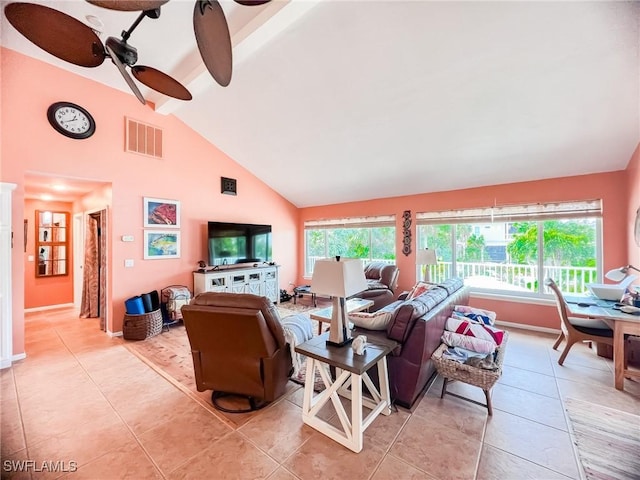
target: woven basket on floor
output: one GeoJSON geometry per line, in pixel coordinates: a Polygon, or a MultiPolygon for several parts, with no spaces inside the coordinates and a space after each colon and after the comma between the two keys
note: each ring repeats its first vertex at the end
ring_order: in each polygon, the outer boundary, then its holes
{"type": "Polygon", "coordinates": [[[161,333],[163,324],[162,314],[160,309],[151,312],[142,314],[125,314],[123,328],[123,337],[128,340],[143,340],[161,333]]]}
{"type": "Polygon", "coordinates": [[[502,369],[504,357],[506,350],[506,345],[508,338],[508,332],[505,332],[502,343],[497,350],[496,362],[499,367],[497,370],[488,370],[475,367],[442,357],[442,353],[448,348],[446,344],[441,344],[432,355],[432,359],[439,374],[451,380],[458,380],[481,388],[484,390],[490,390],[499,379],[502,373],[502,369]]]}

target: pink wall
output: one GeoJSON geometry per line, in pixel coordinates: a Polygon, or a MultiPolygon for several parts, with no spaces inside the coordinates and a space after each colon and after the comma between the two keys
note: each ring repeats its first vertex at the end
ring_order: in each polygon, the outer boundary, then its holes
{"type": "Polygon", "coordinates": [[[69,220],[70,224],[68,230],[69,240],[73,238],[72,211],[72,204],[63,202],[49,202],[38,200],[24,200],[24,219],[28,219],[27,248],[25,253],[23,248],[24,268],[24,305],[26,309],[52,305],[73,303],[73,268],[72,245],[69,241],[68,256],[68,275],[47,277],[35,277],[38,264],[38,255],[35,245],[37,231],[35,210],[49,210],[69,213],[69,220]],[[29,261],[29,257],[33,257],[33,261],[29,261]]]}
{"type": "MultiPolygon", "coordinates": [[[[627,240],[628,244],[627,251],[627,260],[621,264],[630,264],[640,268],[640,245],[635,243],[634,234],[634,228],[636,212],[640,210],[640,143],[635,151],[633,156],[629,163],[625,173],[627,182],[628,198],[627,214],[628,230],[627,240]]],[[[635,281],[635,285],[640,285],[640,278],[635,281]]],[[[639,272],[632,272],[640,276],[639,272]]]]}
{"type": "MultiPolygon", "coordinates": [[[[1,181],[17,183],[12,210],[15,243],[21,246],[24,211],[24,176],[27,171],[101,181],[110,185],[111,194],[88,202],[93,209],[108,207],[110,222],[110,288],[112,297],[108,330],[116,332],[121,330],[125,300],[133,295],[174,284],[193,285],[192,273],[198,260],[206,258],[205,226],[208,219],[273,224],[273,258],[282,266],[280,270],[282,286],[297,276],[297,208],[176,118],[155,113],[150,107],[141,105],[133,95],[105,87],[95,82],[3,48],[1,52],[2,90],[1,181]],[[181,259],[143,260],[143,196],[179,200],[181,204],[181,259]],[[91,112],[97,123],[96,133],[87,140],[71,140],[53,131],[45,117],[48,105],[61,100],[68,100],[83,106],[91,112]],[[125,116],[152,124],[164,130],[164,159],[158,159],[124,152],[125,116]],[[220,176],[237,178],[239,196],[220,195],[220,176]],[[122,235],[134,235],[135,242],[121,242],[122,235]],[[134,268],[124,268],[124,259],[134,259],[134,268]],[[24,124],[20,119],[30,119],[28,129],[24,124]]],[[[14,353],[24,352],[24,282],[25,270],[22,248],[13,250],[14,353]]]]}
{"type": "MultiPolygon", "coordinates": [[[[408,290],[415,282],[415,212],[481,207],[496,205],[602,198],[603,204],[604,270],[611,269],[626,262],[627,230],[628,226],[626,217],[620,213],[628,210],[625,183],[625,171],[615,172],[491,186],[454,191],[448,191],[316,207],[301,208],[299,243],[304,246],[304,234],[303,227],[306,220],[355,216],[395,214],[397,221],[396,257],[400,272],[398,291],[408,290]],[[402,213],[406,210],[411,210],[414,221],[412,225],[413,242],[412,247],[413,252],[408,256],[402,255],[402,213]]],[[[496,311],[500,320],[543,327],[559,328],[558,319],[555,307],[474,298],[471,304],[496,311]]],[[[298,256],[300,276],[304,271],[304,253],[302,248],[298,256]]],[[[308,279],[300,277],[297,283],[308,283],[308,279]]]]}
{"type": "MultiPolygon", "coordinates": [[[[12,210],[15,245],[22,245],[22,229],[25,216],[24,175],[29,172],[75,177],[104,182],[105,188],[74,204],[75,212],[108,208],[110,221],[109,244],[109,291],[113,300],[109,307],[109,331],[121,331],[125,299],[133,295],[172,284],[192,285],[192,272],[198,260],[206,258],[205,226],[207,220],[271,223],[274,228],[274,257],[281,266],[280,287],[287,288],[289,282],[303,283],[303,266],[304,220],[332,217],[395,214],[397,219],[397,262],[400,269],[399,290],[411,288],[415,281],[415,252],[406,258],[401,252],[402,214],[403,210],[421,211],[558,200],[574,200],[598,197],[604,200],[604,270],[630,262],[638,265],[640,254],[630,241],[633,216],[640,203],[639,154],[637,150],[626,171],[445,192],[440,192],[335,205],[298,209],[173,116],[164,116],[141,104],[132,96],[0,47],[2,79],[1,101],[2,125],[0,151],[1,181],[17,183],[12,210]],[[182,216],[182,258],[167,260],[142,260],[142,200],[144,196],[180,200],[182,216]],[[62,100],[72,101],[89,109],[97,121],[97,133],[87,140],[75,141],[59,135],[48,124],[45,113],[49,104],[62,100]],[[152,124],[164,130],[164,156],[162,160],[124,152],[124,116],[152,124]],[[237,197],[218,194],[220,176],[237,178],[240,193],[237,197]],[[33,119],[29,128],[23,128],[19,118],[33,119]],[[135,242],[121,242],[121,235],[134,235],[135,242]],[[124,259],[134,259],[135,268],[124,268],[124,259]]],[[[501,320],[557,328],[556,314],[553,307],[501,301],[473,299],[473,303],[497,311],[501,320]]],[[[14,354],[24,352],[25,261],[22,248],[14,248],[12,260],[13,296],[14,354]]]]}

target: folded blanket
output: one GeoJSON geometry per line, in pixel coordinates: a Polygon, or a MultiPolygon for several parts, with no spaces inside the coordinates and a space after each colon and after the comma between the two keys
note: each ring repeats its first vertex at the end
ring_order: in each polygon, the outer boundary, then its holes
{"type": "Polygon", "coordinates": [[[294,314],[281,319],[281,323],[284,331],[285,341],[289,344],[294,372],[293,376],[297,375],[301,369],[304,356],[295,352],[295,347],[313,338],[313,327],[311,319],[302,314],[294,314]]]}
{"type": "Polygon", "coordinates": [[[455,318],[451,317],[446,320],[445,330],[456,333],[494,342],[497,346],[501,345],[505,332],[494,327],[480,323],[477,323],[472,320],[464,318],[455,318]]]}
{"type": "Polygon", "coordinates": [[[485,354],[475,352],[459,347],[448,347],[448,349],[444,350],[442,354],[442,358],[455,361],[462,363],[466,361],[470,358],[476,357],[481,358],[485,357],[485,354]]]}
{"type": "Polygon", "coordinates": [[[463,316],[465,317],[487,325],[494,325],[496,318],[496,313],[492,311],[489,311],[464,305],[456,305],[454,308],[454,317],[458,317],[463,316]]]}
{"type": "Polygon", "coordinates": [[[452,347],[459,347],[476,352],[486,354],[492,353],[496,350],[496,345],[494,342],[452,332],[445,330],[441,338],[444,343],[452,347]]]}

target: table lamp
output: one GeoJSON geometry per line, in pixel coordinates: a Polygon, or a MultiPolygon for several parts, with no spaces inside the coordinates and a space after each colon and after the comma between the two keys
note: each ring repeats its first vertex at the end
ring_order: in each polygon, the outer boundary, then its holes
{"type": "Polygon", "coordinates": [[[605,275],[605,277],[610,280],[617,282],[620,282],[630,275],[629,271],[633,269],[640,272],[640,269],[637,268],[631,265],[627,265],[608,271],[605,275]]]}
{"type": "Polygon", "coordinates": [[[362,260],[358,259],[341,259],[339,255],[334,258],[317,260],[314,265],[314,269],[311,284],[311,293],[330,295],[333,299],[333,304],[328,345],[341,347],[349,344],[352,340],[345,307],[345,298],[367,289],[362,260]]]}
{"type": "Polygon", "coordinates": [[[416,265],[426,265],[425,271],[424,278],[425,283],[430,281],[429,268],[430,265],[436,265],[437,261],[436,250],[427,248],[426,249],[418,250],[416,254],[416,265]]]}

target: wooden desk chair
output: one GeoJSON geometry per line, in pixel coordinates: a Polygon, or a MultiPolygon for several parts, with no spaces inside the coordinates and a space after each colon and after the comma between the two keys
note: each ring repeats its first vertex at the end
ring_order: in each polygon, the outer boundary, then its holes
{"type": "Polygon", "coordinates": [[[606,325],[602,320],[578,317],[568,317],[566,303],[560,290],[556,283],[550,278],[545,278],[545,285],[552,290],[556,298],[556,302],[561,322],[560,321],[561,332],[554,344],[552,349],[556,350],[564,338],[566,345],[558,360],[559,365],[561,366],[574,343],[586,341],[606,344],[613,347],[613,330],[606,325]]]}

